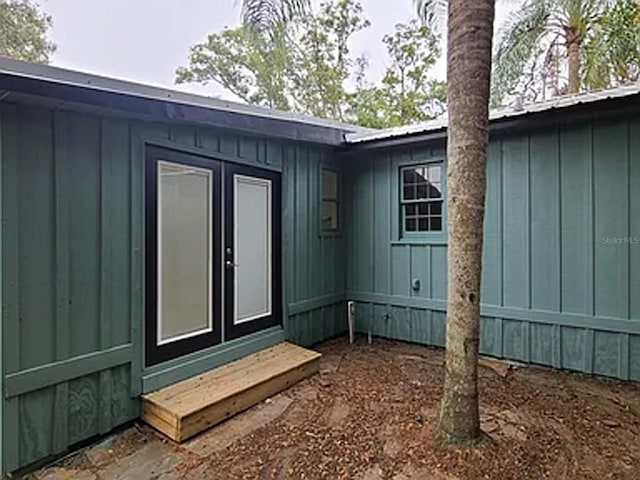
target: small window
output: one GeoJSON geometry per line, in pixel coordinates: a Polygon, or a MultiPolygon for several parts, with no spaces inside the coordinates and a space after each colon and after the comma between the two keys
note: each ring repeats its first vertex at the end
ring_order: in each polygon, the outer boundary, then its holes
{"type": "Polygon", "coordinates": [[[442,192],[443,174],[443,163],[434,163],[432,164],[410,167],[401,169],[401,196],[400,200],[402,213],[402,228],[404,233],[439,232],[443,230],[443,196],[442,192]]]}
{"type": "Polygon", "coordinates": [[[338,175],[336,171],[326,169],[322,169],[322,231],[337,231],[339,223],[338,224],[339,201],[338,196],[339,192],[338,185],[338,175]]]}

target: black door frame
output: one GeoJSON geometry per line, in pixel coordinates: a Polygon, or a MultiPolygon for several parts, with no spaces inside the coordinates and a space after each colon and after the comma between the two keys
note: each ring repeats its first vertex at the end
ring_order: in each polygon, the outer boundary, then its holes
{"type": "Polygon", "coordinates": [[[159,363],[219,344],[222,340],[221,299],[222,272],[221,257],[222,163],[209,158],[161,147],[146,145],[145,150],[145,201],[146,205],[145,232],[145,246],[146,250],[145,267],[145,363],[146,367],[159,363]],[[212,324],[213,331],[160,345],[157,344],[157,306],[158,294],[157,263],[158,259],[157,242],[157,217],[158,213],[157,182],[158,162],[162,160],[174,163],[206,169],[212,172],[212,251],[212,286],[211,292],[212,324]]]}
{"type": "Polygon", "coordinates": [[[225,197],[224,201],[225,219],[224,224],[225,252],[224,256],[225,266],[225,340],[230,340],[271,327],[282,324],[282,198],[281,173],[271,170],[239,164],[225,163],[224,167],[225,175],[225,197]],[[234,278],[235,274],[234,243],[234,178],[236,174],[262,179],[271,180],[272,209],[271,213],[272,231],[271,243],[272,247],[272,257],[271,280],[272,284],[271,315],[236,325],[234,323],[234,278]],[[229,254],[229,248],[233,253],[229,254]]]}

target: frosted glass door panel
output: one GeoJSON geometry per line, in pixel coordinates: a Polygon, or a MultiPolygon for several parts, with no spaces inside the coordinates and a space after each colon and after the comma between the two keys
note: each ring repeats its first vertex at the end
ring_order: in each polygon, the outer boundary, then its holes
{"type": "Polygon", "coordinates": [[[234,226],[235,276],[234,309],[235,313],[234,324],[244,323],[271,315],[272,282],[272,220],[271,216],[272,184],[270,180],[239,175],[234,175],[234,226]]]}
{"type": "Polygon", "coordinates": [[[183,165],[159,161],[158,171],[158,345],[206,332],[212,330],[211,287],[211,270],[212,266],[211,237],[212,182],[211,171],[183,165]]]}

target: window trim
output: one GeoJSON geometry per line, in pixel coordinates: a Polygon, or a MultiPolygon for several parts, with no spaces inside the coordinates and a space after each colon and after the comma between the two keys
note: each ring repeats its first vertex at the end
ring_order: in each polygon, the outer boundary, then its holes
{"type": "Polygon", "coordinates": [[[447,211],[446,207],[447,199],[446,179],[447,171],[447,164],[445,155],[440,154],[427,157],[417,158],[406,158],[404,161],[394,162],[393,168],[395,196],[396,205],[394,209],[395,213],[394,225],[395,233],[392,244],[442,244],[447,242],[447,211]],[[442,205],[442,230],[438,231],[420,232],[409,232],[405,231],[403,205],[412,201],[403,201],[403,178],[402,173],[405,169],[429,166],[432,164],[440,164],[442,169],[441,171],[442,205]]]}
{"type": "Polygon", "coordinates": [[[318,220],[320,236],[340,236],[342,233],[342,206],[341,195],[342,197],[341,173],[338,169],[330,165],[325,164],[321,164],[319,170],[319,199],[318,220]],[[336,213],[337,217],[336,228],[326,228],[324,227],[322,215],[324,201],[336,203],[336,213]],[[324,197],[323,186],[323,177],[325,171],[334,173],[336,177],[336,197],[334,198],[324,197]]]}

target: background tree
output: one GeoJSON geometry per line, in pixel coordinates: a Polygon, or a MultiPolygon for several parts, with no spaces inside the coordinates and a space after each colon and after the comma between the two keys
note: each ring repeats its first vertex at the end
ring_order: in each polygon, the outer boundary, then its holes
{"type": "Polygon", "coordinates": [[[204,84],[215,81],[247,103],[361,124],[365,126],[383,127],[404,124],[433,118],[444,111],[446,88],[444,83],[430,79],[429,74],[440,53],[436,38],[429,29],[415,22],[397,25],[394,33],[385,36],[383,42],[387,48],[391,61],[381,82],[377,86],[366,81],[368,62],[364,57],[354,57],[348,46],[352,36],[370,25],[358,0],[333,0],[322,3],[315,14],[280,23],[267,35],[242,27],[209,35],[206,41],[190,48],[187,66],[176,69],[176,83],[195,82],[204,84]]]}
{"type": "Polygon", "coordinates": [[[370,26],[370,22],[364,17],[361,4],[355,0],[337,0],[322,3],[317,14],[303,19],[300,25],[301,36],[298,41],[293,41],[291,47],[296,50],[298,61],[295,67],[293,80],[297,102],[297,111],[319,117],[346,120],[345,114],[347,97],[347,81],[351,76],[355,62],[350,56],[349,41],[354,34],[370,26]]]}
{"type": "Polygon", "coordinates": [[[47,34],[52,24],[51,18],[39,10],[36,5],[28,0],[0,0],[0,55],[16,59],[38,63],[48,63],[55,50],[55,45],[47,39],[47,34]]]}
{"type": "Polygon", "coordinates": [[[584,67],[583,76],[583,83],[588,88],[605,88],[639,80],[640,75],[640,3],[636,0],[618,0],[608,8],[596,23],[594,33],[589,39],[585,46],[583,58],[584,67]]]}
{"type": "Polygon", "coordinates": [[[352,108],[356,123],[367,126],[380,128],[403,125],[431,119],[443,114],[446,109],[446,83],[431,78],[429,74],[441,54],[437,38],[428,26],[419,24],[414,20],[407,24],[397,24],[393,33],[383,36],[383,43],[386,47],[390,61],[379,87],[368,84],[365,79],[366,60],[360,60],[360,72],[356,76],[356,90],[351,100],[352,108]]]}
{"type": "Polygon", "coordinates": [[[272,34],[280,28],[280,24],[289,22],[294,19],[302,17],[310,11],[311,5],[310,0],[242,0],[242,18],[244,26],[249,29],[260,34],[272,34]]]}
{"type": "Polygon", "coordinates": [[[565,93],[576,93],[582,88],[583,66],[586,45],[594,35],[601,17],[613,3],[613,0],[525,0],[522,6],[513,12],[500,30],[497,48],[493,61],[494,67],[492,86],[492,100],[495,105],[501,103],[507,95],[517,95],[528,101],[534,101],[547,96],[565,93]]]}
{"type": "Polygon", "coordinates": [[[290,80],[287,76],[292,69],[293,59],[284,24],[280,24],[279,28],[272,30],[270,36],[259,36],[247,31],[244,27],[229,29],[209,35],[206,42],[192,46],[188,57],[189,67],[179,67],[176,72],[176,84],[195,82],[205,84],[214,81],[247,103],[272,108],[291,110],[290,80]]]}
{"type": "MultiPolygon", "coordinates": [[[[477,441],[480,437],[478,398],[478,365],[480,310],[480,294],[484,212],[486,185],[486,161],[488,138],[488,116],[493,28],[495,9],[494,0],[448,0],[447,82],[448,94],[447,190],[448,281],[445,382],[439,421],[439,433],[443,440],[458,444],[467,444],[477,441]]],[[[418,2],[424,15],[424,7],[443,5],[441,0],[418,2]]]]}

